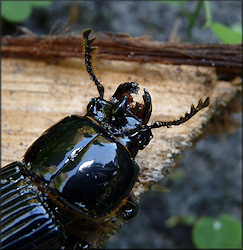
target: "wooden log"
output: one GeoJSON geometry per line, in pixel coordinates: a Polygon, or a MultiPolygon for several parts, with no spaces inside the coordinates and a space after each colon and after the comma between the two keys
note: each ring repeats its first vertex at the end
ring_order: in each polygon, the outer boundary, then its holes
{"type": "MultiPolygon", "coordinates": [[[[108,50],[114,42],[121,44],[122,50],[117,54],[115,48],[105,55],[103,46],[98,50],[104,55],[95,54],[95,72],[105,87],[105,99],[109,99],[119,84],[128,81],[133,81],[139,83],[141,89],[146,88],[152,96],[153,108],[152,116],[150,121],[175,119],[190,111],[191,104],[197,105],[199,98],[205,99],[208,95],[211,100],[210,106],[202,110],[189,121],[177,127],[154,129],[153,133],[154,137],[150,144],[138,154],[136,160],[140,167],[139,179],[133,190],[137,198],[154,184],[160,181],[173,167],[185,149],[189,147],[207,131],[215,116],[229,111],[229,107],[233,104],[238,104],[229,112],[240,111],[241,81],[242,74],[240,70],[233,70],[233,62],[237,69],[243,64],[241,59],[232,60],[232,65],[228,67],[230,56],[223,58],[222,54],[226,53],[221,45],[215,46],[215,58],[220,58],[221,62],[218,66],[212,65],[212,58],[204,60],[205,66],[192,65],[186,60],[184,65],[176,56],[169,58],[166,63],[166,52],[162,58],[155,53],[153,55],[158,61],[152,59],[147,56],[147,51],[155,51],[160,43],[154,43],[141,39],[139,43],[139,57],[135,52],[131,57],[123,55],[124,51],[133,51],[130,45],[123,40],[125,36],[121,36],[115,39],[110,35],[104,46],[108,50]],[[220,80],[217,74],[217,68],[223,64],[228,80],[220,80]],[[134,59],[134,54],[139,60],[134,59]]],[[[77,38],[67,40],[55,37],[62,45],[58,49],[51,43],[46,42],[46,38],[31,38],[23,40],[19,38],[3,38],[2,56],[2,155],[1,162],[3,166],[13,161],[20,160],[31,143],[40,136],[43,131],[67,115],[76,114],[84,115],[88,103],[91,98],[98,95],[96,87],[90,80],[84,64],[82,53],[81,38],[74,48],[69,43],[77,38]],[[33,46],[32,39],[36,39],[40,42],[45,41],[43,47],[33,46]],[[58,51],[57,56],[54,51],[58,51]]],[[[109,217],[94,220],[89,222],[95,226],[86,231],[77,227],[77,233],[95,247],[99,246],[115,231],[124,223],[119,211],[109,217]]],[[[205,52],[202,45],[201,52],[197,52],[197,58],[204,57],[205,52]]],[[[135,100],[142,101],[141,97],[134,96],[135,100]]],[[[192,43],[187,54],[194,48],[192,43]]],[[[234,50],[235,58],[239,58],[234,50]]],[[[184,44],[178,44],[182,49],[184,44]]],[[[102,44],[99,40],[96,44],[102,44]]]]}
{"type": "MultiPolygon", "coordinates": [[[[165,43],[152,41],[147,37],[143,37],[133,38],[126,34],[100,33],[96,34],[97,39],[94,43],[99,49],[98,58],[113,60],[133,61],[142,62],[153,62],[166,64],[181,65],[207,66],[214,67],[220,72],[226,74],[242,74],[242,44],[212,44],[178,43],[165,43]]],[[[79,46],[83,43],[82,36],[78,35],[74,36],[69,35],[63,36],[47,36],[39,37],[33,36],[31,37],[23,35],[18,37],[11,37],[7,36],[2,38],[2,56],[21,56],[25,58],[28,56],[33,58],[70,57],[75,57],[82,58],[82,46],[79,46]]]]}

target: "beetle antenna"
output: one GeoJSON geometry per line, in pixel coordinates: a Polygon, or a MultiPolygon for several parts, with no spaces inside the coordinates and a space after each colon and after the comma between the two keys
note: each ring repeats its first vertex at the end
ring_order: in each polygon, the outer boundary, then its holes
{"type": "Polygon", "coordinates": [[[170,121],[165,121],[167,122],[162,121],[158,121],[153,123],[148,127],[152,129],[154,128],[158,128],[164,126],[168,127],[168,128],[172,126],[173,125],[179,125],[187,121],[191,118],[199,111],[204,108],[208,106],[210,102],[210,98],[208,96],[204,102],[202,102],[202,99],[200,99],[196,108],[194,108],[196,107],[192,104],[191,108],[190,113],[186,113],[185,116],[182,117],[176,120],[170,121]]]}
{"type": "Polygon", "coordinates": [[[90,39],[89,40],[89,36],[92,31],[91,29],[87,29],[83,31],[83,37],[85,41],[85,61],[86,67],[92,81],[94,81],[94,82],[97,87],[100,97],[100,99],[103,99],[104,93],[104,88],[102,84],[100,82],[95,75],[93,71],[91,59],[92,59],[91,52],[95,50],[97,48],[95,47],[91,47],[91,45],[95,39],[96,38],[90,39]]]}

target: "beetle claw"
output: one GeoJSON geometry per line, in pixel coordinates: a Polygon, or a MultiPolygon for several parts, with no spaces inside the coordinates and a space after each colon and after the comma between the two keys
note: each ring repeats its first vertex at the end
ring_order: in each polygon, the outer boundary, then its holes
{"type": "Polygon", "coordinates": [[[151,97],[149,93],[145,88],[144,91],[144,95],[142,96],[144,101],[144,110],[143,114],[142,119],[145,124],[147,124],[150,118],[152,111],[152,106],[151,97]]]}
{"type": "Polygon", "coordinates": [[[116,102],[123,99],[125,95],[128,99],[128,103],[130,103],[134,100],[133,99],[131,95],[132,94],[138,94],[139,87],[137,86],[140,84],[133,82],[125,82],[127,83],[120,84],[117,89],[116,91],[111,98],[111,103],[115,103],[116,102]]]}
{"type": "Polygon", "coordinates": [[[83,35],[84,39],[88,39],[90,34],[92,31],[91,29],[87,29],[83,31],[83,35]]]}

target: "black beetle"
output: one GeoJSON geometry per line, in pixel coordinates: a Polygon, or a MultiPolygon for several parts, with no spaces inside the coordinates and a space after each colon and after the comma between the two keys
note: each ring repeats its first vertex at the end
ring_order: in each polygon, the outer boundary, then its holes
{"type": "Polygon", "coordinates": [[[85,43],[85,61],[88,73],[96,85],[99,93],[99,97],[91,99],[87,107],[87,113],[83,116],[73,115],[65,118],[45,131],[28,149],[22,162],[14,162],[2,168],[1,189],[1,243],[3,249],[12,248],[87,248],[88,243],[75,234],[71,224],[81,218],[88,224],[89,218],[96,219],[107,216],[118,210],[122,210],[124,219],[129,219],[135,216],[137,211],[137,204],[131,191],[137,179],[139,168],[134,159],[138,151],[143,149],[152,139],[152,129],[164,126],[168,127],[181,124],[188,120],[200,110],[209,105],[209,97],[203,103],[200,99],[196,108],[192,104],[191,111],[177,120],[163,122],[159,121],[147,126],[152,110],[151,96],[145,88],[143,98],[144,103],[140,104],[133,101],[131,94],[139,92],[138,84],[134,82],[127,82],[120,85],[109,101],[103,100],[104,88],[93,72],[91,60],[91,52],[96,48],[91,46],[94,39],[89,39],[90,28],[82,32],[85,43]]]}

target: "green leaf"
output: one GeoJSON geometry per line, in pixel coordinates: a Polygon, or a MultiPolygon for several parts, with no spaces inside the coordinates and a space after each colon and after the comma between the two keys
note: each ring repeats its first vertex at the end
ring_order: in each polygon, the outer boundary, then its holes
{"type": "Polygon", "coordinates": [[[242,35],[242,24],[237,22],[238,23],[234,23],[231,27],[231,29],[238,33],[242,35]]]}
{"type": "Polygon", "coordinates": [[[52,1],[2,1],[2,6],[1,13],[3,18],[10,22],[16,23],[20,23],[24,21],[29,18],[32,12],[32,8],[38,7],[39,8],[45,7],[50,5],[52,1]]]}
{"type": "Polygon", "coordinates": [[[223,43],[234,44],[242,43],[242,35],[234,30],[227,27],[221,24],[216,22],[212,22],[210,26],[210,27],[217,36],[221,39],[223,43]]]}
{"type": "Polygon", "coordinates": [[[193,228],[192,234],[193,242],[197,248],[209,248],[213,249],[232,248],[236,248],[240,247],[241,242],[242,238],[242,232],[241,223],[237,220],[231,216],[227,215],[222,215],[217,219],[208,217],[204,217],[198,220],[195,224],[193,228]]]}
{"type": "Polygon", "coordinates": [[[2,3],[2,7],[1,11],[2,17],[4,17],[7,21],[12,22],[20,23],[27,19],[31,14],[31,7],[28,2],[22,1],[3,1],[2,3]]]}

